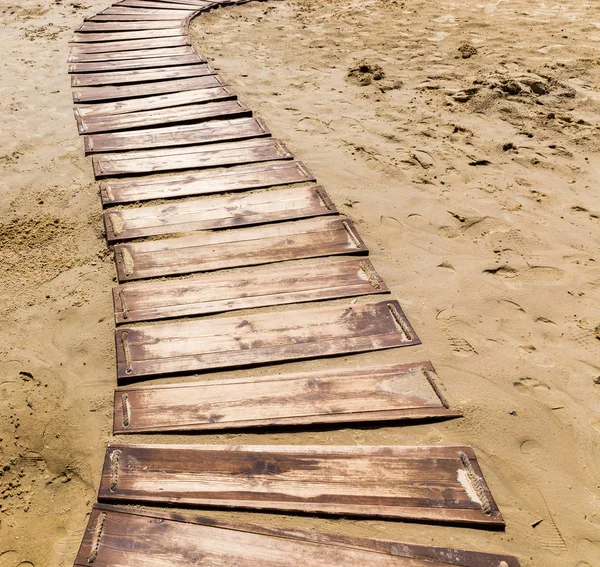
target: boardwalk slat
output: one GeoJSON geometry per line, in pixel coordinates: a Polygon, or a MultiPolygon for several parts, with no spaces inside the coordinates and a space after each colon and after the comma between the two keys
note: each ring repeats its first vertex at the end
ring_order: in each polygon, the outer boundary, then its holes
{"type": "Polygon", "coordinates": [[[240,191],[316,180],[301,162],[293,161],[284,161],[264,164],[255,164],[218,170],[212,170],[135,180],[105,182],[100,184],[100,190],[103,206],[107,205],[166,198],[191,196],[234,191],[240,191]]]}
{"type": "Polygon", "coordinates": [[[235,310],[384,293],[389,291],[367,258],[334,258],[328,257],[304,262],[291,262],[198,275],[181,279],[174,279],[157,282],[130,283],[113,287],[113,299],[116,323],[118,324],[229,312],[235,310]]]}
{"type": "Polygon", "coordinates": [[[411,364],[355,369],[340,369],[295,374],[153,386],[141,386],[117,389],[114,398],[113,434],[217,430],[240,428],[351,422],[456,417],[460,414],[446,408],[432,386],[437,376],[430,362],[421,362],[411,364]]]}
{"type": "Polygon", "coordinates": [[[177,148],[152,150],[132,154],[126,153],[102,154],[93,158],[93,167],[96,178],[136,174],[145,174],[190,169],[197,169],[245,164],[276,160],[291,159],[292,155],[281,141],[270,138],[259,139],[228,143],[210,144],[202,146],[192,146],[177,148]]]}
{"type": "Polygon", "coordinates": [[[98,498],[105,502],[144,502],[321,513],[388,517],[392,518],[486,525],[492,527],[504,527],[504,522],[482,474],[473,450],[467,446],[395,446],[361,447],[343,446],[140,445],[110,444],[107,448],[98,498]]]}
{"type": "Polygon", "coordinates": [[[153,82],[157,81],[172,80],[217,74],[216,72],[209,64],[198,62],[194,64],[153,69],[90,73],[77,74],[71,75],[71,85],[74,87],[85,87],[128,84],[129,83],[153,82]]]}
{"type": "Polygon", "coordinates": [[[108,116],[160,109],[221,100],[234,99],[238,97],[227,87],[215,87],[160,95],[150,96],[112,102],[80,105],[76,109],[76,114],[84,118],[91,116],[108,116]]]}
{"type": "Polygon", "coordinates": [[[372,567],[519,567],[518,559],[510,556],[353,537],[322,534],[314,531],[288,530],[236,523],[164,510],[146,510],[108,505],[96,504],[93,508],[75,562],[75,567],[113,567],[117,565],[143,567],[157,566],[155,558],[168,558],[168,567],[188,567],[200,557],[203,567],[254,567],[258,565],[284,567],[296,567],[300,565],[313,565],[323,567],[367,566],[372,567]]]}
{"type": "Polygon", "coordinates": [[[224,86],[222,79],[216,75],[208,75],[206,76],[194,77],[186,79],[169,80],[130,85],[97,87],[91,87],[73,91],[73,100],[77,103],[87,103],[122,100],[163,94],[178,93],[182,91],[217,87],[224,86]]]}
{"type": "Polygon", "coordinates": [[[274,190],[190,200],[163,205],[106,211],[104,217],[108,243],[152,236],[239,227],[327,215],[337,214],[337,210],[322,186],[274,190]]]}
{"type": "Polygon", "coordinates": [[[131,40],[149,40],[158,38],[179,37],[187,35],[187,30],[185,26],[181,26],[177,28],[173,28],[157,30],[148,30],[125,32],[117,32],[111,33],[107,32],[97,33],[82,33],[76,32],[70,41],[71,44],[86,43],[111,42],[116,41],[121,42],[131,40]]]}
{"type": "Polygon", "coordinates": [[[159,21],[163,20],[179,21],[183,25],[189,16],[186,12],[167,10],[152,10],[120,8],[110,8],[99,13],[89,18],[84,19],[87,22],[116,22],[159,21]]]}
{"type": "Polygon", "coordinates": [[[244,316],[231,316],[208,319],[204,318],[131,327],[120,327],[115,333],[117,357],[117,377],[120,382],[174,374],[202,372],[218,369],[231,368],[379,350],[421,344],[397,302],[392,300],[373,304],[311,308],[252,314],[244,316]]]}
{"type": "Polygon", "coordinates": [[[206,9],[206,7],[184,2],[180,3],[165,3],[157,1],[145,0],[124,0],[112,6],[117,7],[146,8],[153,9],[165,9],[177,11],[196,12],[206,9]]]}
{"type": "Polygon", "coordinates": [[[147,30],[162,30],[171,28],[182,29],[186,21],[167,19],[165,20],[137,21],[138,22],[106,22],[86,21],[75,31],[78,33],[93,33],[116,32],[147,30]]]}
{"type": "Polygon", "coordinates": [[[161,38],[132,41],[109,41],[98,43],[75,43],[70,45],[70,53],[79,55],[90,53],[103,53],[118,52],[145,49],[167,48],[183,46],[190,46],[190,39],[186,36],[174,36],[161,38]]]}
{"type": "Polygon", "coordinates": [[[189,237],[121,244],[115,246],[115,252],[119,281],[123,281],[184,274],[298,259],[357,253],[366,253],[367,249],[349,220],[337,217],[332,219],[325,217],[271,225],[197,234],[189,237]]]}
{"type": "Polygon", "coordinates": [[[177,66],[206,64],[206,59],[192,52],[185,54],[180,54],[169,57],[150,57],[138,59],[131,59],[107,61],[73,63],[69,65],[69,73],[92,73],[142,69],[151,68],[173,67],[177,66]]]}
{"type": "Polygon", "coordinates": [[[85,154],[130,150],[205,144],[239,140],[264,137],[269,137],[270,133],[261,119],[253,118],[237,118],[230,120],[218,120],[143,130],[137,130],[84,136],[85,154]]]}
{"type": "Polygon", "coordinates": [[[178,123],[195,122],[252,115],[251,109],[238,100],[225,100],[215,102],[207,101],[206,103],[181,106],[145,111],[107,116],[82,116],[76,108],[75,115],[78,125],[79,134],[87,134],[130,130],[134,128],[147,128],[153,126],[165,126],[178,123]]]}
{"type": "MultiPolygon", "coordinates": [[[[148,49],[144,49],[117,51],[98,53],[71,53],[68,58],[68,63],[84,63],[105,62],[128,61],[140,62],[144,59],[171,58],[171,57],[192,55],[196,54],[192,47],[184,45],[185,46],[148,49]]],[[[198,57],[204,57],[199,55],[198,57]]]]}

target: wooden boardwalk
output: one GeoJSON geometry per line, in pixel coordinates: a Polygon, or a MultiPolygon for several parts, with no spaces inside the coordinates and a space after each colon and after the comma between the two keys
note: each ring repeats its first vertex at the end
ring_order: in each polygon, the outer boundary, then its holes
{"type": "MultiPolygon", "coordinates": [[[[113,245],[119,285],[113,289],[117,380],[127,382],[247,366],[413,346],[421,342],[397,300],[384,297],[390,291],[368,257],[368,249],[352,219],[341,216],[326,189],[269,129],[266,121],[240,100],[203,55],[196,53],[188,36],[190,20],[205,11],[249,0],[121,0],[85,21],[73,34],[68,58],[77,128],[99,185],[108,245],[113,245]]],[[[116,445],[107,448],[99,497],[104,502],[177,504],[386,517],[500,527],[505,525],[471,447],[465,446],[405,447],[116,445]]],[[[424,361],[411,364],[321,371],[233,380],[121,386],[115,391],[114,433],[222,430],[240,428],[454,418],[461,415],[446,398],[433,364],[424,361]]],[[[357,564],[391,567],[412,566],[519,567],[515,557],[428,547],[322,535],[216,523],[206,525],[196,517],[102,505],[95,505],[75,565],[107,566],[115,564],[154,565],[154,557],[169,556],[169,566],[187,565],[193,556],[202,557],[202,565],[256,566],[264,556],[281,566],[310,562],[329,567],[357,564]],[[162,526],[150,529],[148,519],[162,526]]]]}

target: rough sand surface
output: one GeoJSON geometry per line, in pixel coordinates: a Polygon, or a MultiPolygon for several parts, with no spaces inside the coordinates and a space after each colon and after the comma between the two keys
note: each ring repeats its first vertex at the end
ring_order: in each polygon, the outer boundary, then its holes
{"type": "MultiPolygon", "coordinates": [[[[199,52],[210,54],[222,75],[321,180],[340,209],[356,222],[377,268],[399,300],[424,343],[422,347],[218,374],[215,378],[431,359],[442,377],[448,398],[465,412],[465,419],[427,425],[198,436],[141,436],[130,440],[209,443],[472,444],[507,523],[506,533],[392,522],[213,512],[215,516],[343,533],[517,554],[525,567],[596,567],[600,553],[599,435],[600,431],[600,349],[599,268],[598,142],[600,11],[598,3],[525,1],[483,2],[289,0],[222,9],[200,17],[192,26],[199,52]]],[[[110,291],[115,271],[102,237],[100,203],[90,164],[77,137],[66,70],[67,40],[82,18],[98,12],[107,2],[1,3],[0,16],[6,55],[1,63],[0,248],[0,567],[59,567],[71,565],[98,485],[104,449],[110,432],[115,369],[110,291]]]]}

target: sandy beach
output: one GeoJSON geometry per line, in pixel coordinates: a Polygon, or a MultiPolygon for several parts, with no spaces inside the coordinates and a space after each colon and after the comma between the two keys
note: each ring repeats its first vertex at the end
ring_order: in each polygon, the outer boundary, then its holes
{"type": "MultiPolygon", "coordinates": [[[[198,17],[190,26],[194,44],[237,94],[317,177],[341,211],[353,220],[370,250],[371,260],[402,306],[424,345],[418,347],[210,374],[221,378],[432,360],[450,402],[465,414],[462,419],[426,424],[337,427],[188,436],[132,436],[125,441],[182,443],[394,445],[472,444],[508,528],[503,532],[402,522],[214,511],[206,515],[265,524],[517,555],[524,567],[596,567],[600,553],[600,296],[599,219],[600,6],[592,2],[381,0],[284,0],[223,8],[198,17]]],[[[0,67],[0,265],[0,567],[64,567],[72,565],[98,485],[106,443],[112,440],[112,394],[116,384],[111,288],[117,280],[111,251],[105,244],[99,193],[73,117],[67,58],[69,37],[82,20],[108,6],[104,1],[0,3],[0,24],[7,51],[0,67]]]]}

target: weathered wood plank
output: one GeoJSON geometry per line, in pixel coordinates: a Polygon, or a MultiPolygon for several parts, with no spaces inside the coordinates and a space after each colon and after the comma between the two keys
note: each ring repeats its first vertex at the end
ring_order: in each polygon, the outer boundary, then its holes
{"type": "Polygon", "coordinates": [[[317,565],[321,567],[347,567],[351,565],[370,567],[519,567],[518,559],[510,556],[401,543],[389,541],[323,534],[314,531],[288,530],[236,523],[193,515],[161,510],[147,510],[102,504],[94,504],[75,562],[75,567],[112,567],[119,565],[142,567],[157,567],[156,558],[168,558],[168,567],[187,567],[201,557],[202,567],[255,567],[259,565],[266,567],[296,567],[300,565],[317,565]]]}
{"type": "Polygon", "coordinates": [[[150,83],[117,86],[93,87],[73,91],[73,100],[77,103],[88,103],[128,99],[165,94],[176,93],[187,90],[194,90],[224,86],[222,79],[216,75],[210,75],[206,76],[194,77],[186,79],[159,81],[150,83]]]}
{"type": "Polygon", "coordinates": [[[197,62],[197,63],[179,66],[174,66],[162,68],[107,72],[75,74],[71,75],[71,86],[76,87],[87,87],[113,85],[171,80],[210,75],[215,75],[216,71],[209,64],[197,62]]]}
{"type": "Polygon", "coordinates": [[[204,144],[264,137],[270,136],[270,132],[261,119],[255,118],[236,118],[231,120],[218,120],[143,130],[97,134],[83,137],[86,156],[93,153],[180,146],[204,144]]]}
{"type": "Polygon", "coordinates": [[[134,41],[109,41],[98,43],[74,43],[69,46],[70,54],[80,54],[119,52],[143,49],[153,49],[186,46],[190,46],[190,39],[186,36],[176,36],[172,37],[168,37],[134,41]]]}
{"type": "Polygon", "coordinates": [[[352,422],[459,417],[459,413],[450,410],[444,397],[440,398],[436,372],[430,362],[420,362],[412,364],[291,374],[249,378],[126,388],[119,388],[115,391],[113,434],[217,430],[241,428],[352,422]]]}
{"type": "Polygon", "coordinates": [[[162,30],[172,28],[181,29],[185,26],[186,20],[178,20],[167,19],[163,20],[137,21],[133,22],[129,21],[121,22],[106,22],[86,21],[75,31],[78,33],[93,33],[118,32],[148,30],[162,30]]]}
{"type": "MultiPolygon", "coordinates": [[[[71,53],[68,58],[68,63],[84,63],[103,62],[130,61],[137,62],[144,59],[169,58],[177,56],[184,56],[196,54],[191,46],[181,46],[176,47],[130,50],[96,53],[71,53]]],[[[199,55],[197,57],[204,57],[199,55]]]]}
{"type": "Polygon", "coordinates": [[[189,237],[121,244],[115,246],[115,257],[120,281],[125,281],[263,264],[288,260],[328,256],[342,254],[365,253],[367,249],[349,219],[337,218],[317,218],[265,226],[244,228],[199,234],[189,237]]]}
{"type": "Polygon", "coordinates": [[[77,114],[82,117],[97,116],[111,116],[133,112],[145,111],[208,102],[233,99],[237,98],[231,89],[224,87],[213,87],[160,95],[150,96],[104,103],[88,104],[77,106],[77,114]]]}
{"type": "Polygon", "coordinates": [[[396,301],[387,301],[373,304],[289,310],[270,313],[257,313],[245,316],[232,316],[208,319],[204,318],[175,322],[120,328],[116,331],[117,375],[119,382],[173,374],[201,372],[223,368],[234,368],[261,364],[371,351],[421,344],[396,301]]]}
{"type": "Polygon", "coordinates": [[[97,33],[82,33],[76,32],[70,41],[70,44],[108,42],[117,41],[119,42],[131,40],[146,40],[159,38],[180,37],[187,34],[187,26],[179,26],[181,27],[158,30],[149,30],[126,32],[117,32],[111,33],[107,32],[97,33]]]}
{"type": "Polygon", "coordinates": [[[111,210],[104,215],[108,243],[152,236],[239,227],[334,214],[338,212],[333,203],[322,186],[314,186],[266,191],[182,201],[163,205],[111,210]]]}
{"type": "Polygon", "coordinates": [[[146,174],[188,169],[198,169],[224,166],[229,165],[239,165],[264,161],[291,159],[292,155],[281,141],[270,138],[264,138],[255,140],[168,149],[151,150],[134,154],[125,153],[105,154],[93,157],[93,167],[96,178],[136,174],[146,174]]]}
{"type": "Polygon", "coordinates": [[[166,126],[172,124],[203,121],[221,118],[229,118],[252,115],[251,109],[238,100],[231,100],[217,101],[160,109],[115,115],[87,116],[82,116],[77,107],[74,111],[80,134],[87,134],[130,130],[134,128],[147,128],[153,126],[166,126]]]}
{"type": "Polygon", "coordinates": [[[176,18],[177,19],[183,18],[184,19],[197,12],[197,9],[190,9],[187,11],[173,10],[166,6],[162,8],[152,8],[126,7],[115,4],[98,13],[98,15],[124,15],[129,16],[146,15],[154,17],[158,19],[176,18]]]}
{"type": "Polygon", "coordinates": [[[402,519],[486,525],[490,527],[504,527],[504,522],[480,469],[474,451],[469,446],[420,446],[410,447],[388,446],[286,446],[130,445],[110,444],[107,449],[99,492],[99,500],[106,502],[144,502],[302,512],[386,517],[402,519]]]}
{"type": "Polygon", "coordinates": [[[132,283],[113,287],[113,299],[116,324],[121,324],[181,317],[213,314],[235,310],[384,293],[389,291],[367,258],[334,258],[328,257],[309,262],[287,262],[250,268],[204,274],[194,277],[156,282],[132,283]]]}
{"type": "Polygon", "coordinates": [[[212,170],[136,180],[104,182],[100,184],[101,199],[104,206],[156,199],[202,195],[233,191],[240,191],[316,180],[302,163],[297,161],[282,161],[265,164],[254,164],[217,170],[212,170]]]}
{"type": "MultiPolygon", "coordinates": [[[[193,5],[197,7],[197,9],[208,8],[215,7],[221,5],[226,5],[230,2],[224,1],[218,1],[196,0],[152,0],[155,2],[160,3],[166,7],[169,7],[173,4],[184,4],[193,5]]],[[[122,5],[125,0],[120,3],[122,5]]]]}
{"type": "Polygon", "coordinates": [[[174,21],[180,21],[182,26],[190,15],[182,11],[162,10],[152,10],[120,8],[110,8],[99,13],[91,17],[85,19],[86,22],[125,22],[169,20],[174,21]]]}
{"type": "Polygon", "coordinates": [[[176,10],[196,12],[204,10],[208,8],[189,3],[181,2],[183,3],[170,3],[168,4],[157,1],[143,0],[124,0],[113,5],[115,7],[119,6],[124,7],[140,8],[176,10]]]}
{"type": "Polygon", "coordinates": [[[174,55],[170,57],[150,57],[138,59],[129,59],[110,61],[86,62],[74,63],[70,64],[68,69],[70,74],[81,73],[92,73],[131,70],[135,70],[151,68],[173,67],[187,65],[195,65],[206,64],[206,58],[195,53],[174,55]]]}

